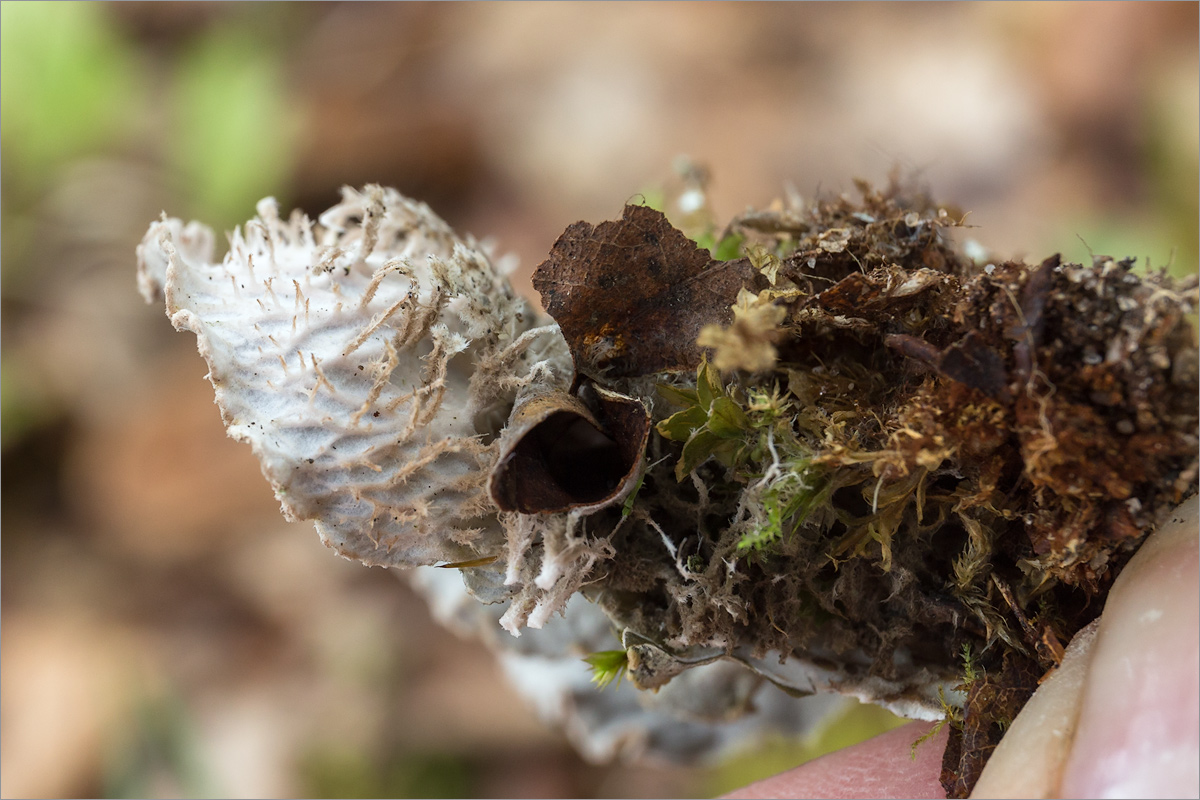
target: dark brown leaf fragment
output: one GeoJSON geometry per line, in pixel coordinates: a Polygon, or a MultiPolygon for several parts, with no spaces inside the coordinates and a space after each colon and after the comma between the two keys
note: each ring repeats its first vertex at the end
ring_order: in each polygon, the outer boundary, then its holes
{"type": "Polygon", "coordinates": [[[970,331],[959,341],[942,350],[919,338],[905,334],[892,334],[885,337],[884,341],[887,346],[905,356],[927,364],[941,375],[979,390],[1000,401],[1007,402],[1011,400],[1011,394],[1007,384],[1008,377],[1003,356],[985,342],[983,336],[976,331],[970,331]]]}
{"type": "Polygon", "coordinates": [[[746,258],[718,263],[668,222],[663,214],[647,207],[628,205],[620,221],[607,221],[595,226],[585,222],[574,223],[560,236],[547,259],[534,271],[533,282],[547,311],[558,323],[570,347],[577,372],[599,380],[697,368],[703,351],[695,342],[701,328],[709,324],[729,325],[739,289],[766,283],[746,258]]]}
{"type": "Polygon", "coordinates": [[[1008,387],[1008,378],[1003,356],[985,343],[983,336],[976,331],[970,331],[959,341],[944,350],[938,359],[937,369],[941,374],[984,392],[993,398],[1006,402],[1012,399],[1008,387]]]}
{"type": "Polygon", "coordinates": [[[836,284],[818,295],[816,300],[824,310],[834,314],[859,316],[865,308],[875,305],[884,292],[884,287],[863,273],[854,273],[845,277],[836,284]]]}
{"type": "Polygon", "coordinates": [[[1054,272],[1061,263],[1061,254],[1055,254],[1043,260],[1036,270],[1029,272],[1021,294],[1018,324],[1010,325],[1005,332],[1006,336],[1016,342],[1013,349],[1017,374],[1022,383],[1027,381],[1032,374],[1036,350],[1042,343],[1045,309],[1054,281],[1054,272]]]}

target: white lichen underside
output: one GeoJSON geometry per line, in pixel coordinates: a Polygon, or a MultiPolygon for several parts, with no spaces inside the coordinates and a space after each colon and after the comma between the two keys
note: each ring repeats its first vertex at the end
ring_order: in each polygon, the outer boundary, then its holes
{"type": "Polygon", "coordinates": [[[259,203],[257,217],[232,234],[230,251],[220,263],[213,263],[214,238],[210,228],[165,217],[151,227],[138,249],[138,286],[148,301],[164,299],[173,326],[196,334],[229,436],[250,443],[288,518],[315,521],[323,540],[340,554],[371,565],[410,566],[465,560],[504,552],[504,537],[484,485],[497,453],[485,442],[504,424],[514,396],[532,382],[561,381],[569,362],[556,329],[533,329],[534,314],[474,242],[457,236],[426,205],[373,185],[361,192],[344,188],[342,202],[322,215],[316,225],[298,212],[284,222],[272,198],[259,203]]]}

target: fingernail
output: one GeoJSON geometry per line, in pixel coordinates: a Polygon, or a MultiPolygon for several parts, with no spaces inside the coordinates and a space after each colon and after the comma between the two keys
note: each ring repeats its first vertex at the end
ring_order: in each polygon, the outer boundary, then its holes
{"type": "Polygon", "coordinates": [[[1061,783],[1063,771],[1073,742],[1092,651],[1099,625],[1097,620],[1076,634],[1066,649],[1062,663],[1022,709],[989,759],[970,796],[979,798],[1041,798],[1055,796],[1061,783]]]}
{"type": "Polygon", "coordinates": [[[1117,579],[1108,598],[1094,646],[1079,716],[1076,738],[1066,764],[1060,790],[1066,797],[1197,797],[1200,792],[1200,604],[1200,547],[1197,497],[1193,497],[1178,508],[1169,521],[1144,544],[1117,579]]]}

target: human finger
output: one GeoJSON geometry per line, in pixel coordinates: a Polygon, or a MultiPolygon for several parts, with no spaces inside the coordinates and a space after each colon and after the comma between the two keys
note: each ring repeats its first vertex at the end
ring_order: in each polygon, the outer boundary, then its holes
{"type": "Polygon", "coordinates": [[[788,771],[752,784],[729,794],[726,798],[945,798],[945,793],[940,783],[941,762],[948,732],[944,730],[916,748],[914,759],[912,745],[931,730],[933,723],[914,722],[855,745],[826,755],[788,771]]]}
{"type": "Polygon", "coordinates": [[[1114,583],[1102,617],[1074,638],[1061,667],[1033,696],[996,749],[975,788],[973,797],[1125,796],[1197,797],[1200,793],[1200,587],[1200,504],[1195,496],[1181,506],[1161,529],[1151,535],[1114,583]]]}

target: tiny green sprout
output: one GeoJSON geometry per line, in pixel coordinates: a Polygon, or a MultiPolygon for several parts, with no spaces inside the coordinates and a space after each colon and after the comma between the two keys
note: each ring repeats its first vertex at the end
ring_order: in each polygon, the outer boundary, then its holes
{"type": "Polygon", "coordinates": [[[601,690],[613,682],[619,683],[629,667],[627,650],[613,650],[599,651],[586,656],[583,660],[592,667],[592,680],[601,690]]]}
{"type": "Polygon", "coordinates": [[[634,486],[625,500],[622,507],[622,519],[627,518],[632,512],[636,498],[642,486],[645,479],[645,473],[643,472],[634,485],[634,486]]]}
{"type": "Polygon", "coordinates": [[[771,423],[784,416],[788,410],[788,401],[782,396],[778,383],[772,383],[770,391],[763,387],[753,387],[748,390],[747,409],[755,418],[760,425],[771,423]]]}
{"type": "Polygon", "coordinates": [[[964,675],[964,683],[970,684],[976,681],[980,676],[976,666],[970,642],[964,642],[962,646],[961,655],[962,655],[964,675]]]}
{"type": "Polygon", "coordinates": [[[961,726],[963,720],[961,711],[949,704],[945,697],[943,688],[939,685],[938,690],[939,701],[943,710],[944,716],[926,733],[913,742],[910,749],[910,758],[915,761],[918,747],[933,738],[949,723],[956,726],[961,726]]]}
{"type": "Polygon", "coordinates": [[[677,479],[681,481],[711,456],[717,456],[727,467],[740,460],[745,453],[747,436],[753,429],[752,421],[734,397],[727,390],[718,371],[703,358],[697,371],[695,394],[660,384],[657,388],[658,393],[674,405],[685,406],[682,410],[659,422],[656,429],[660,435],[669,440],[685,443],[675,471],[677,479]]]}

